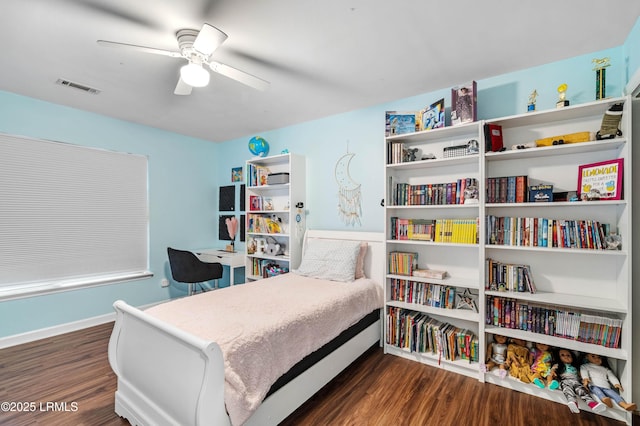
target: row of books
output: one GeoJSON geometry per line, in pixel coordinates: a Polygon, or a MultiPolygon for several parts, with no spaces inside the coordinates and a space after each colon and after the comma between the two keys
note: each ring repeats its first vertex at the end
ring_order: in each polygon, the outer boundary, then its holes
{"type": "Polygon", "coordinates": [[[444,205],[465,204],[465,199],[466,189],[473,187],[477,188],[477,179],[473,178],[461,178],[454,182],[421,184],[411,185],[407,183],[390,183],[391,187],[391,201],[392,205],[400,206],[409,205],[444,205]]]}
{"type": "Polygon", "coordinates": [[[391,280],[391,290],[390,295],[392,301],[399,301],[409,303],[414,303],[436,308],[455,309],[456,287],[412,281],[395,278],[391,280]]]}
{"type": "Polygon", "coordinates": [[[452,361],[459,359],[478,362],[478,340],[474,333],[469,330],[460,328],[448,323],[439,321],[422,313],[389,306],[386,317],[387,330],[385,343],[401,348],[420,353],[430,353],[438,356],[439,360],[444,359],[452,361]]]}
{"type": "Polygon", "coordinates": [[[501,296],[487,296],[486,311],[486,323],[494,326],[515,329],[564,338],[611,348],[620,348],[620,340],[622,325],[621,319],[592,314],[573,311],[561,308],[540,306],[501,296]]]}
{"type": "MultiPolygon", "coordinates": [[[[404,143],[397,142],[387,144],[387,164],[396,164],[404,162],[408,160],[406,156],[406,147],[404,143]]],[[[415,124],[413,128],[415,129],[415,124]]]]}
{"type": "Polygon", "coordinates": [[[527,217],[500,217],[488,215],[486,219],[487,230],[486,234],[487,244],[494,245],[527,246],[591,249],[607,249],[605,238],[610,234],[610,225],[591,220],[573,220],[527,217]]]}
{"type": "Polygon", "coordinates": [[[478,243],[478,236],[477,227],[478,218],[471,218],[467,219],[436,219],[434,230],[434,236],[433,241],[436,242],[450,243],[473,244],[478,243]]]}
{"type": "Polygon", "coordinates": [[[275,210],[274,209],[273,199],[268,197],[264,197],[256,195],[250,195],[249,200],[249,211],[275,210]]]}
{"type": "Polygon", "coordinates": [[[276,263],[272,260],[253,258],[251,264],[251,274],[255,276],[259,276],[265,278],[278,275],[289,272],[288,268],[280,265],[276,263]]]}
{"type": "Polygon", "coordinates": [[[410,276],[417,267],[418,263],[418,253],[404,252],[393,251],[389,253],[389,273],[399,275],[406,275],[410,276]]]}
{"type": "Polygon", "coordinates": [[[268,167],[251,164],[247,164],[247,186],[251,187],[267,185],[267,178],[270,171],[268,167]]]}
{"type": "Polygon", "coordinates": [[[473,244],[478,243],[477,218],[459,219],[406,219],[395,217],[390,217],[390,238],[394,240],[411,240],[428,241],[448,243],[473,244]]]}
{"type": "Polygon", "coordinates": [[[267,233],[271,234],[282,233],[283,229],[284,223],[281,218],[275,215],[271,217],[259,214],[247,214],[247,232],[254,233],[267,233]]]}
{"type": "Polygon", "coordinates": [[[435,220],[431,219],[407,219],[395,217],[390,217],[390,238],[396,240],[409,240],[432,241],[434,240],[435,228],[435,220]]]}
{"type": "Polygon", "coordinates": [[[486,179],[486,203],[523,203],[528,201],[528,178],[525,174],[518,176],[514,176],[494,177],[486,179]]]}
{"type": "Polygon", "coordinates": [[[485,289],[495,291],[504,291],[525,292],[536,293],[536,287],[529,265],[504,263],[488,258],[485,261],[485,289]]]}

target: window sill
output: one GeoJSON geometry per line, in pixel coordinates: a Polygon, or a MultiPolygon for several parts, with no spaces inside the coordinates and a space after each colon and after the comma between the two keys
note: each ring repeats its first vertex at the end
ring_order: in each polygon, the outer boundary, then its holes
{"type": "Polygon", "coordinates": [[[153,277],[153,273],[149,271],[140,271],[123,274],[118,274],[96,277],[89,277],[58,281],[54,282],[42,282],[12,285],[0,286],[0,302],[10,300],[37,296],[100,286],[129,281],[139,280],[153,277]]]}

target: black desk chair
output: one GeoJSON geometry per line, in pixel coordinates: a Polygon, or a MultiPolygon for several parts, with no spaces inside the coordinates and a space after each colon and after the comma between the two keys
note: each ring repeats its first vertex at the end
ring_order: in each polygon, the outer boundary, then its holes
{"type": "Polygon", "coordinates": [[[167,250],[172,276],[175,281],[188,284],[189,289],[188,294],[194,295],[194,285],[198,285],[203,292],[205,290],[201,283],[208,281],[215,281],[214,288],[217,288],[218,280],[223,276],[223,266],[219,263],[210,263],[201,261],[195,254],[189,251],[179,250],[168,247],[167,250]]]}

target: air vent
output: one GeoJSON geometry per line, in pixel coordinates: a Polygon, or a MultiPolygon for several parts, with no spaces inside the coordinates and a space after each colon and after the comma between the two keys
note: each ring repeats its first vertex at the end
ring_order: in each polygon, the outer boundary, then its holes
{"type": "Polygon", "coordinates": [[[78,89],[91,94],[99,94],[101,91],[97,89],[68,80],[64,79],[57,79],[56,83],[61,85],[73,88],[78,89]]]}

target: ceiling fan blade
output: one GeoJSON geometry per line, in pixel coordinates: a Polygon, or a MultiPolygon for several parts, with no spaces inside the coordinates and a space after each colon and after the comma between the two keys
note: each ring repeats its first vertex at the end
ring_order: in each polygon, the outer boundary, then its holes
{"type": "Polygon", "coordinates": [[[178,82],[174,91],[175,96],[176,95],[190,95],[192,91],[192,86],[191,86],[186,83],[180,78],[178,82]]]}
{"type": "Polygon", "coordinates": [[[156,54],[161,55],[178,58],[182,58],[182,54],[179,52],[160,49],[130,44],[110,41],[104,40],[97,40],[97,43],[102,46],[119,48],[123,48],[152,54],[156,54]]]}
{"type": "Polygon", "coordinates": [[[227,65],[215,61],[211,61],[208,63],[212,71],[220,74],[235,80],[246,85],[261,91],[267,90],[270,86],[270,83],[252,75],[227,65]]]}
{"type": "Polygon", "coordinates": [[[206,23],[205,23],[193,43],[193,48],[207,57],[211,55],[228,37],[224,32],[206,23]]]}

